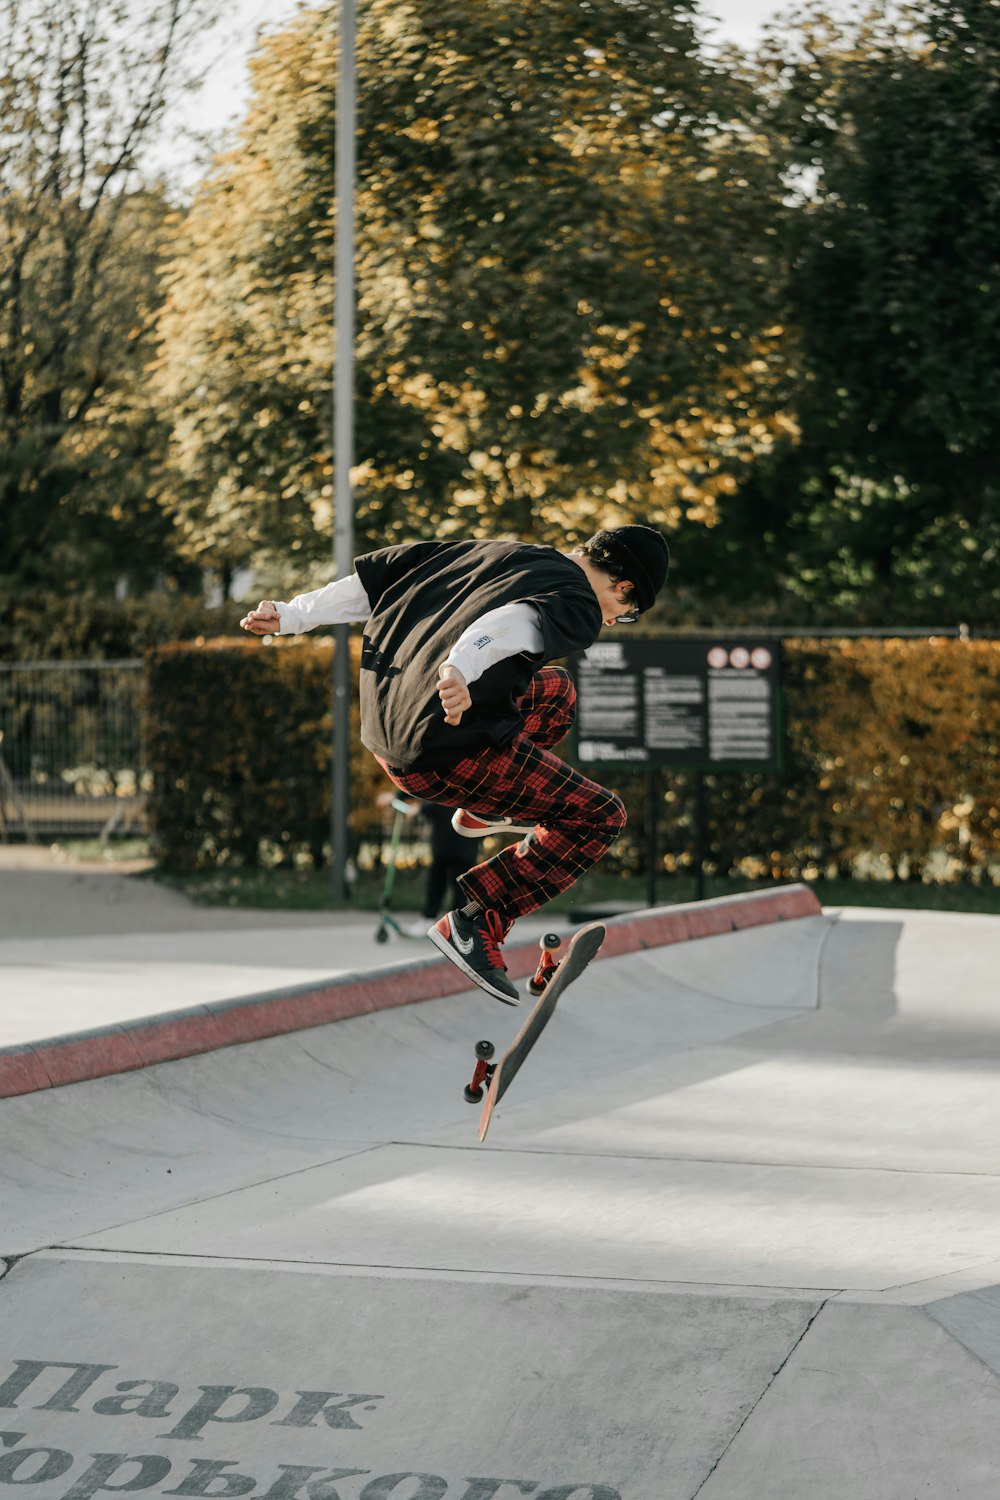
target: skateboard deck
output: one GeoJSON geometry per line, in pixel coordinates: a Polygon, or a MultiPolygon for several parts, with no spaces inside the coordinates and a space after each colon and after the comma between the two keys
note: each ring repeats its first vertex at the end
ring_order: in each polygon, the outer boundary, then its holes
{"type": "MultiPolygon", "coordinates": [[[[495,1107],[506,1092],[549,1021],[563,992],[584,970],[596,955],[602,945],[606,930],[603,924],[593,923],[580,929],[572,938],[565,953],[511,1045],[493,1069],[479,1124],[479,1141],[485,1140],[495,1107]]],[[[477,1047],[477,1056],[490,1056],[493,1052],[481,1053],[477,1047]]]]}

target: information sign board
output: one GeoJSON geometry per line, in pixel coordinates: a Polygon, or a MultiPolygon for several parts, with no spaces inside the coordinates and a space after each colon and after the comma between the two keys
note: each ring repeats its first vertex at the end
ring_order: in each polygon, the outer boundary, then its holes
{"type": "Polygon", "coordinates": [[[577,689],[577,756],[581,763],[628,763],[693,770],[781,770],[781,645],[777,640],[735,636],[727,639],[682,637],[601,641],[571,661],[577,689]]]}

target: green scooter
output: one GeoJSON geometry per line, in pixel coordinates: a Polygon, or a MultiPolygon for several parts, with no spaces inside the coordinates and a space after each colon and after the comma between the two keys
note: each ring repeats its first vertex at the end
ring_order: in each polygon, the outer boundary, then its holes
{"type": "Polygon", "coordinates": [[[398,936],[407,939],[412,936],[401,927],[392,910],[391,903],[396,871],[398,852],[400,847],[403,824],[408,815],[410,806],[400,798],[393,797],[390,805],[395,813],[386,862],[386,870],[379,910],[379,922],[375,935],[377,943],[388,942],[390,929],[398,936]]]}

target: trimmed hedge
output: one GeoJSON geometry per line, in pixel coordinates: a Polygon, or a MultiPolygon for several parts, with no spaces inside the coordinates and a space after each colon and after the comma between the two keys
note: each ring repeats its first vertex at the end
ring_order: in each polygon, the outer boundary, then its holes
{"type": "MultiPolygon", "coordinates": [[[[331,712],[332,640],[313,642],[300,639],[263,645],[257,641],[225,639],[157,648],[148,655],[145,703],[147,748],[155,786],[148,805],[154,853],[164,869],[186,873],[229,862],[254,867],[265,849],[288,860],[305,855],[321,865],[330,830],[331,712]]],[[[380,768],[360,745],[352,712],[351,780],[356,822],[360,827],[369,820],[376,790],[388,784],[380,768]]],[[[352,656],[356,674],[361,642],[352,640],[352,656]]]]}
{"type": "Polygon", "coordinates": [[[800,767],[799,776],[815,788],[807,822],[799,821],[800,833],[845,874],[874,849],[886,871],[917,879],[935,870],[947,878],[988,876],[1000,857],[1000,642],[932,638],[920,641],[893,639],[788,644],[788,660],[797,689],[789,699],[795,715],[788,728],[800,767]]]}
{"type": "MultiPolygon", "coordinates": [[[[785,768],[781,776],[756,773],[706,775],[707,867],[711,873],[778,879],[865,876],[944,882],[959,880],[1000,882],[1000,642],[930,638],[922,640],[785,640],[785,768]]],[[[663,803],[659,810],[660,848],[667,847],[666,870],[690,865],[694,818],[694,777],[663,772],[663,803]]],[[[631,830],[633,860],[642,857],[644,778],[630,774],[623,795],[640,820],[631,830]]]]}
{"type": "MultiPolygon", "coordinates": [[[[1000,869],[1000,641],[867,639],[785,642],[786,769],[781,776],[747,773],[707,776],[709,870],[775,879],[867,874],[931,880],[996,880],[1000,869]]],[[[189,872],[226,861],[254,865],[266,847],[272,857],[323,859],[329,832],[331,642],[301,638],[286,642],[220,641],[155,649],[148,658],[147,735],[155,784],[150,810],[158,858],[166,868],[189,872]]],[[[694,777],[664,772],[660,777],[659,844],[667,871],[691,864],[694,777]]],[[[607,863],[612,868],[641,871],[645,858],[645,773],[608,767],[603,777],[625,796],[631,824],[607,863]]],[[[387,785],[380,768],[356,739],[352,740],[352,823],[356,839],[375,822],[375,795],[387,785]]],[[[352,654],[356,674],[360,642],[354,640],[352,654]]]]}

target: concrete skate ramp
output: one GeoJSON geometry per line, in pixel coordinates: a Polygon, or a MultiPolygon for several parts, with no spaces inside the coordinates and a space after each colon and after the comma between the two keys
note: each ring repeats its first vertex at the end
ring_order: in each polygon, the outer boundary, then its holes
{"type": "Polygon", "coordinates": [[[280,1500],[794,1500],[912,1500],[916,1495],[996,1498],[1000,1462],[1000,1099],[996,1088],[998,924],[989,919],[845,911],[605,961],[573,988],[480,1146],[461,1092],[479,1035],[503,1045],[519,1022],[479,995],[458,996],[1,1103],[0,1249],[12,1261],[0,1289],[0,1491],[23,1483],[44,1500],[85,1500],[100,1494],[250,1495],[280,1500]]]}

